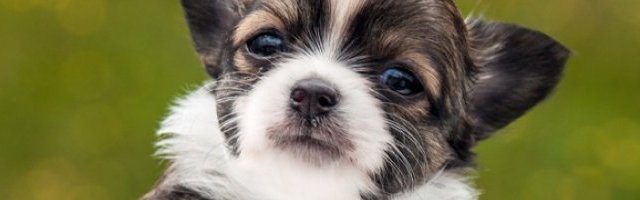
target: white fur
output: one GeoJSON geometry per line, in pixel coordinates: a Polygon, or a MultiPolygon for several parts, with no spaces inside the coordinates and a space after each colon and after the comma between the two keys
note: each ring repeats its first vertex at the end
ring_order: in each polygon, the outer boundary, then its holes
{"type": "MultiPolygon", "coordinates": [[[[162,124],[159,134],[162,138],[158,143],[159,148],[158,153],[166,159],[173,161],[175,170],[168,179],[167,183],[184,185],[199,192],[206,197],[228,199],[254,200],[323,199],[360,199],[353,189],[369,187],[361,170],[338,165],[321,168],[311,168],[288,157],[275,155],[264,157],[259,157],[254,160],[247,159],[243,160],[235,159],[229,155],[224,145],[223,137],[218,127],[214,96],[207,91],[211,83],[179,100],[169,116],[162,124]]],[[[460,199],[476,199],[476,191],[467,185],[464,178],[446,172],[441,174],[428,183],[410,193],[398,196],[395,200],[409,200],[428,199],[437,200],[460,199]]]]}
{"type": "Polygon", "coordinates": [[[366,1],[367,0],[330,0],[331,10],[331,17],[330,26],[327,30],[328,39],[326,40],[324,45],[326,53],[330,54],[333,58],[339,57],[340,53],[341,46],[345,41],[346,37],[344,37],[347,33],[349,20],[353,19],[353,15],[357,14],[366,1]]]}
{"type": "Polygon", "coordinates": [[[162,123],[157,133],[161,139],[156,144],[158,148],[156,155],[173,162],[175,168],[165,182],[171,184],[178,184],[194,189],[206,196],[214,196],[237,197],[238,188],[232,188],[233,182],[229,180],[211,174],[212,171],[226,172],[228,165],[228,154],[224,144],[224,139],[219,127],[216,109],[216,98],[208,91],[214,83],[209,83],[177,101],[176,105],[172,107],[170,114],[162,123]]]}

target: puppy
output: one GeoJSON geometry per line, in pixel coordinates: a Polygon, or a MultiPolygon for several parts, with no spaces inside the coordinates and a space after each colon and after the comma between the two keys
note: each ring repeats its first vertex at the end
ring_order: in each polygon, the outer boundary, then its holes
{"type": "Polygon", "coordinates": [[[170,165],[153,190],[143,198],[149,200],[341,200],[477,199],[478,194],[464,177],[473,166],[472,147],[517,118],[546,97],[558,82],[569,52],[566,48],[543,33],[518,26],[475,19],[463,20],[452,0],[181,0],[196,48],[213,80],[176,103],[161,127],[158,154],[170,161],[170,165]]]}

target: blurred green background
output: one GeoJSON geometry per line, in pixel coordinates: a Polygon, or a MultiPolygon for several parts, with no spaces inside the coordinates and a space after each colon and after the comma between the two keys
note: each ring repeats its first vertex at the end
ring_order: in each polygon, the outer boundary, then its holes
{"type": "MultiPolygon", "coordinates": [[[[161,161],[152,158],[154,130],[173,98],[206,79],[192,48],[178,0],[1,0],[0,5],[0,173],[0,198],[14,200],[105,200],[136,199],[149,189],[162,171],[161,161]]],[[[640,11],[640,1],[634,0],[486,0],[480,1],[457,1],[465,16],[472,11],[491,19],[518,23],[545,31],[573,49],[574,55],[570,61],[564,79],[554,95],[523,118],[477,148],[479,154],[478,185],[484,193],[483,199],[598,199],[640,199],[640,11]]]]}

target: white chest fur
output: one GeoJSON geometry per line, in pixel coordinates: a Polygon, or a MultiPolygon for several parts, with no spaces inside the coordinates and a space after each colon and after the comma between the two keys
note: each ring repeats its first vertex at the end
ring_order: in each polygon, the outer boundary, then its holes
{"type": "Polygon", "coordinates": [[[329,199],[346,200],[359,199],[361,190],[368,188],[372,188],[366,175],[355,169],[351,169],[339,166],[329,166],[320,168],[307,165],[303,163],[297,163],[289,158],[276,156],[271,156],[257,161],[235,162],[235,169],[229,172],[235,180],[247,190],[259,197],[263,197],[257,199],[280,200],[298,199],[317,200],[329,199]]]}

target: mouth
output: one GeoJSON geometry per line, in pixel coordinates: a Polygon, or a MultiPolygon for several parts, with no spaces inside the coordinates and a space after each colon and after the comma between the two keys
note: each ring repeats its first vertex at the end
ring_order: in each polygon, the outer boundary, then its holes
{"type": "Polygon", "coordinates": [[[312,161],[325,160],[331,160],[342,157],[348,152],[353,150],[354,146],[347,133],[337,121],[326,118],[321,118],[313,123],[307,122],[306,120],[297,118],[288,120],[284,123],[271,127],[268,132],[268,137],[277,148],[290,153],[304,160],[312,161]]]}
{"type": "Polygon", "coordinates": [[[340,154],[340,150],[338,146],[327,141],[308,135],[299,135],[297,136],[287,136],[274,139],[276,146],[281,146],[279,147],[283,148],[306,149],[313,152],[324,152],[328,154],[340,154]]]}

